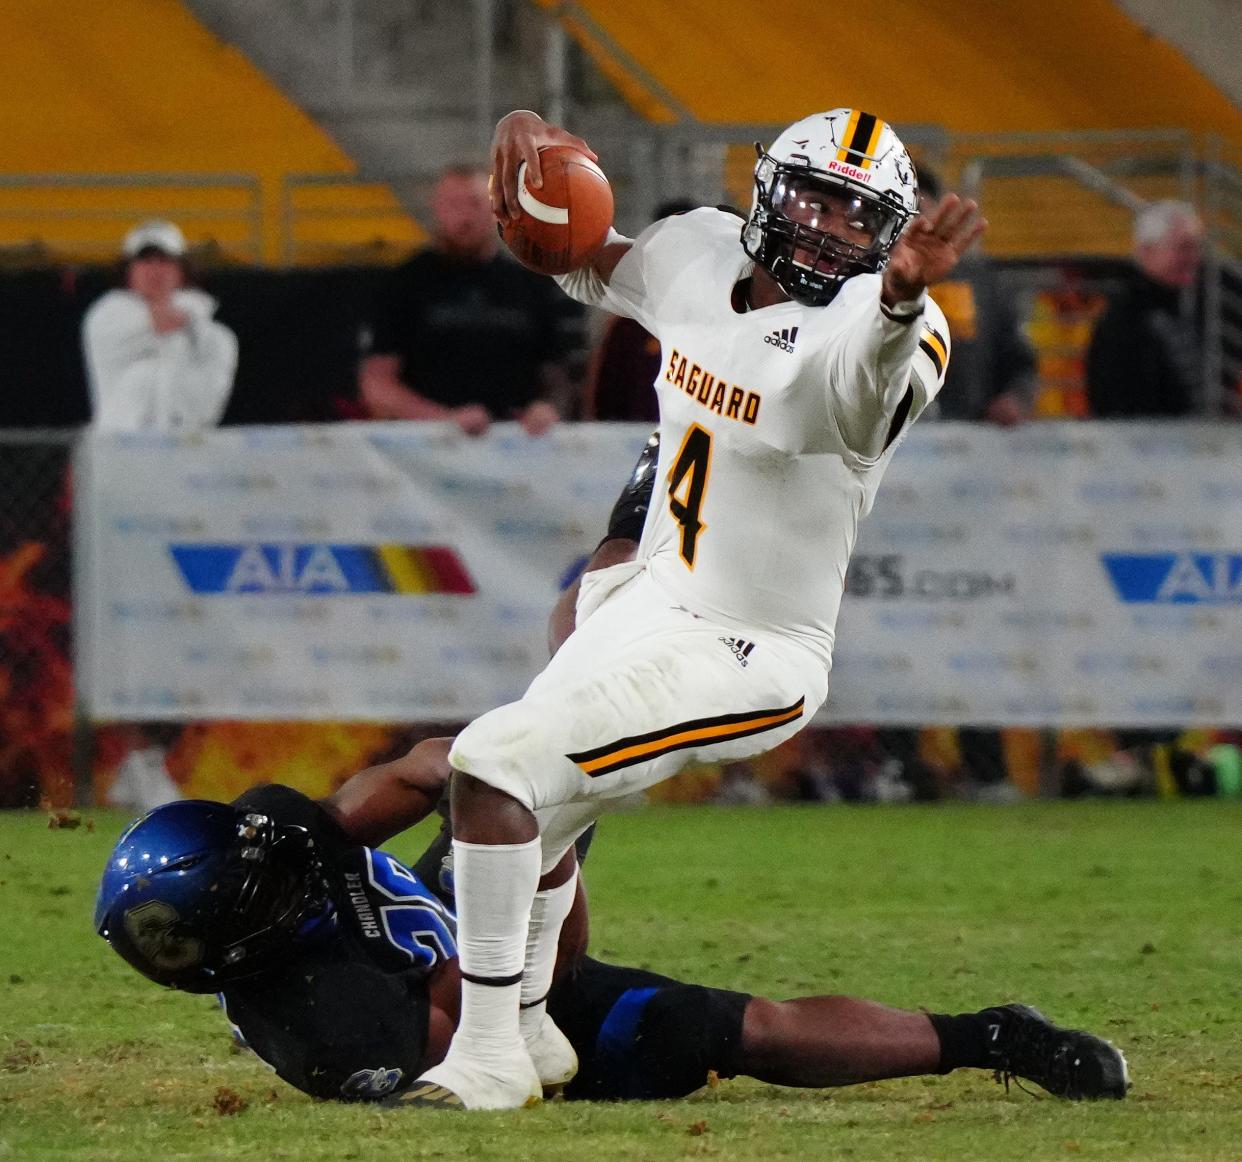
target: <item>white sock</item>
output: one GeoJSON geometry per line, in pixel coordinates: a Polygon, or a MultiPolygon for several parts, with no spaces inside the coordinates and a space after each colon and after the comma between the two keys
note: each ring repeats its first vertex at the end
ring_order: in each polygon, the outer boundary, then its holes
{"type": "Polygon", "coordinates": [[[561,928],[572,907],[576,892],[577,872],[558,887],[537,892],[532,907],[525,951],[525,965],[521,988],[520,1031],[528,1041],[538,1033],[546,1010],[546,998],[552,982],[561,928]]]}
{"type": "Polygon", "coordinates": [[[524,844],[486,845],[453,840],[454,884],[458,913],[458,948],[463,979],[461,1018],[450,1052],[463,1053],[476,1060],[509,1060],[515,1050],[525,1051],[518,1018],[522,973],[531,908],[541,870],[541,844],[536,838],[524,844]],[[482,983],[507,980],[508,984],[482,983]]]}

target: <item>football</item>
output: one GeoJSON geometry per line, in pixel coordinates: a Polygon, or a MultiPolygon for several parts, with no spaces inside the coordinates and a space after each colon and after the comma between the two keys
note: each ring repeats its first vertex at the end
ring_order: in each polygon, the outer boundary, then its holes
{"type": "Polygon", "coordinates": [[[574,269],[602,244],[613,221],[614,205],[611,187],[600,167],[583,153],[569,146],[549,146],[540,151],[543,186],[534,189],[528,182],[528,167],[524,161],[517,172],[520,216],[502,223],[502,238],[517,259],[528,268],[544,274],[564,274],[574,269]]]}

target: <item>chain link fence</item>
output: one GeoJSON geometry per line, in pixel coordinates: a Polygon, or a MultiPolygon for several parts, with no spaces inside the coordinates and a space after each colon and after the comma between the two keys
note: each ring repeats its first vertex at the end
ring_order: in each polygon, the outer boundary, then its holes
{"type": "Polygon", "coordinates": [[[71,434],[58,432],[0,432],[0,807],[29,807],[44,802],[61,807],[73,801],[75,717],[72,655],[71,554],[71,434]]]}

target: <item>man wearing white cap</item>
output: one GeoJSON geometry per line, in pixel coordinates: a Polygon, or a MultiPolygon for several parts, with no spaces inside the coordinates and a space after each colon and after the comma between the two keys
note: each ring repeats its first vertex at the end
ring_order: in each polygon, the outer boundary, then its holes
{"type": "Polygon", "coordinates": [[[95,427],[113,430],[173,430],[206,428],[217,425],[227,403],[237,363],[238,345],[233,331],[213,319],[217,301],[200,290],[186,286],[185,239],[180,229],[171,222],[150,219],[131,230],[124,240],[125,288],[108,291],[88,309],[83,324],[83,339],[95,427]]]}

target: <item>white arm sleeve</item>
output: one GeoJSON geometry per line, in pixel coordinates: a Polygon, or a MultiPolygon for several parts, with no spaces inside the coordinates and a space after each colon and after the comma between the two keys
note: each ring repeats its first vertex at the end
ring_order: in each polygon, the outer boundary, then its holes
{"type": "Polygon", "coordinates": [[[890,430],[900,407],[912,417],[922,411],[938,389],[940,376],[930,379],[937,386],[929,395],[925,368],[916,377],[914,365],[930,313],[934,312],[947,360],[948,330],[941,313],[925,295],[920,301],[921,310],[910,319],[894,319],[881,307],[879,275],[855,278],[842,290],[854,299],[852,318],[829,354],[828,403],[846,445],[863,460],[874,460],[882,454],[890,438],[890,430]],[[906,404],[907,392],[913,389],[914,397],[906,404]]]}
{"type": "MultiPolygon", "coordinates": [[[[609,284],[604,282],[592,266],[586,265],[564,275],[553,276],[556,283],[568,296],[585,305],[603,309],[614,309],[607,306],[609,284]]],[[[633,245],[633,241],[611,227],[603,245],[607,246],[618,243],[633,245]]],[[[613,313],[626,313],[615,309],[613,313]]]]}
{"type": "Polygon", "coordinates": [[[612,230],[605,243],[630,242],[630,248],[613,269],[610,279],[606,284],[591,267],[586,267],[562,276],[556,276],[555,280],[564,291],[579,302],[636,320],[651,333],[657,334],[655,315],[654,289],[652,285],[652,241],[666,223],[667,218],[651,225],[632,241],[612,230]]]}
{"type": "Polygon", "coordinates": [[[920,324],[918,344],[912,362],[911,384],[915,391],[915,397],[911,411],[911,420],[917,417],[938,395],[944,383],[951,352],[950,331],[945,317],[940,307],[929,298],[920,324]]]}

